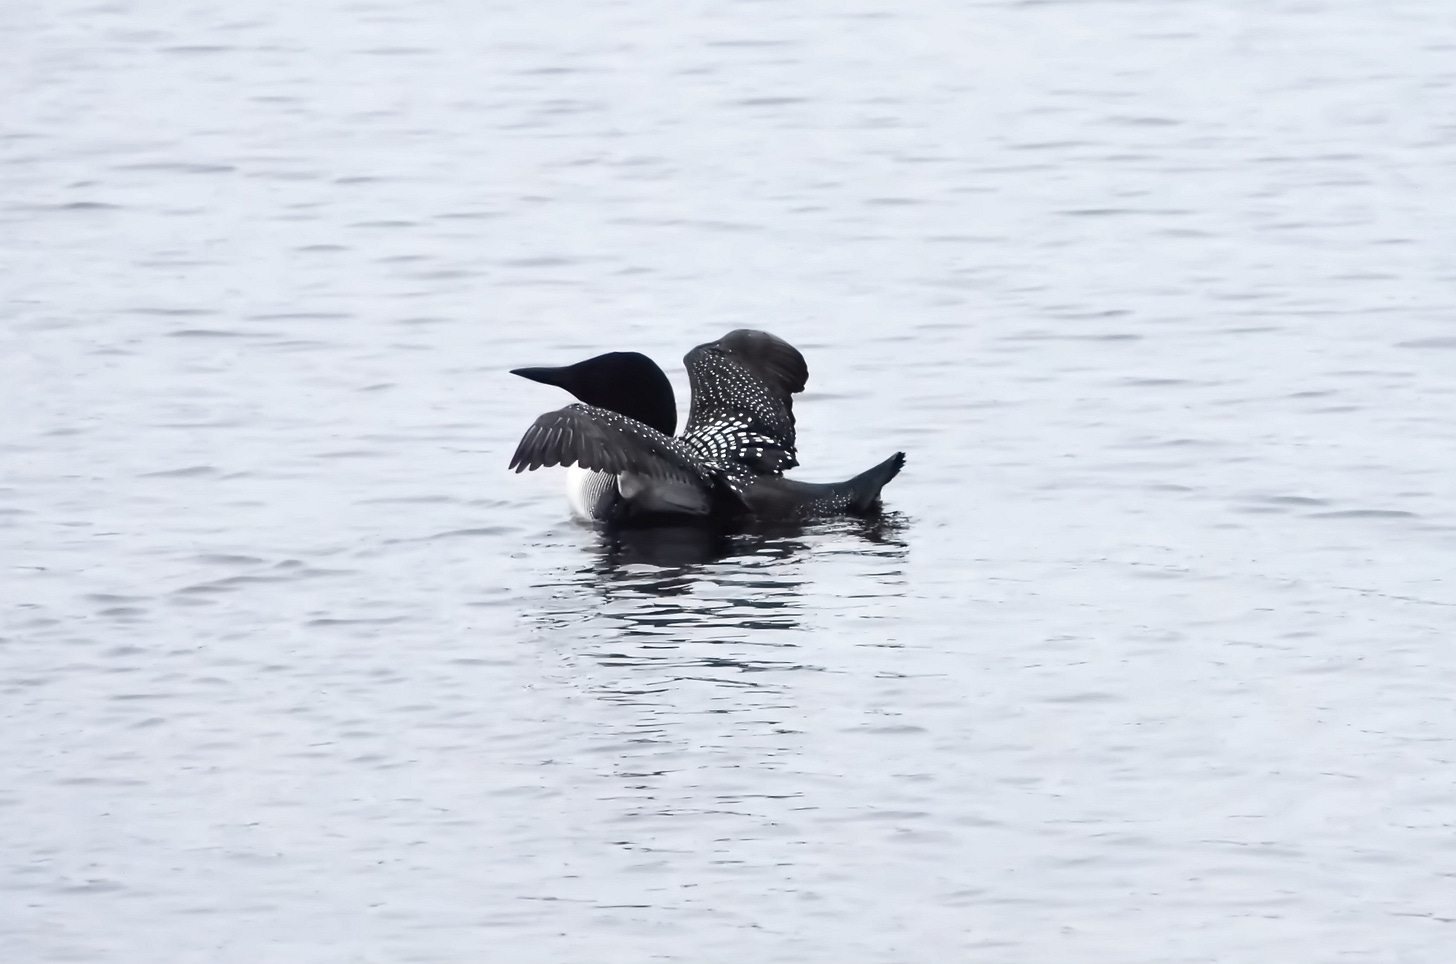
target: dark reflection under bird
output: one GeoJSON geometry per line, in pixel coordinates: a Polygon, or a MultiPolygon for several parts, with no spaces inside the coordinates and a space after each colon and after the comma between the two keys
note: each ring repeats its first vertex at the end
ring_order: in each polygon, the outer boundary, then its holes
{"type": "Polygon", "coordinates": [[[603,602],[600,615],[615,622],[627,634],[661,636],[675,627],[695,632],[735,633],[798,628],[801,616],[800,593],[806,582],[802,564],[816,542],[835,536],[850,535],[864,542],[866,554],[902,563],[908,547],[902,536],[907,521],[898,514],[886,514],[870,519],[849,519],[811,524],[763,523],[727,530],[698,526],[638,528],[607,527],[602,530],[593,565],[580,573],[603,602]],[[707,601],[694,591],[709,582],[720,592],[707,601]]]}
{"type": "Polygon", "coordinates": [[[730,714],[772,731],[783,707],[794,703],[798,674],[831,671],[824,653],[835,646],[812,632],[840,609],[848,619],[892,605],[903,595],[910,523],[902,515],[886,513],[874,519],[842,519],[809,524],[757,525],[746,531],[713,531],[695,525],[643,529],[599,528],[587,558],[564,579],[538,586],[547,593],[535,618],[556,650],[579,661],[569,673],[574,686],[624,710],[623,741],[640,745],[646,720],[657,742],[673,743],[674,723],[704,712],[730,714]]]}

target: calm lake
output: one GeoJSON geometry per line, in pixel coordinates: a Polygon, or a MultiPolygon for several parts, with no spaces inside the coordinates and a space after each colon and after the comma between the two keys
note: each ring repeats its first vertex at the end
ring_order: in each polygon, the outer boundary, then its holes
{"type": "Polygon", "coordinates": [[[0,12],[0,779],[0,959],[72,962],[1139,962],[1436,962],[1456,958],[1456,500],[1456,23],[1449,0],[1022,0],[318,2],[53,0],[0,12]],[[685,351],[741,326],[771,330],[804,351],[811,381],[797,401],[802,479],[840,480],[904,449],[883,517],[711,538],[686,530],[613,537],[570,521],[560,469],[514,476],[505,467],[525,427],[569,398],[507,371],[634,349],[660,361],[686,407],[685,351]]]}

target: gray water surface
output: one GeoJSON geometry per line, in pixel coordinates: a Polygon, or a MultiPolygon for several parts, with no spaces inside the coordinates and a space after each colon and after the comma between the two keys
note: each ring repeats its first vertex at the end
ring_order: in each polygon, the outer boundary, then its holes
{"type": "Polygon", "coordinates": [[[0,12],[0,818],[0,959],[20,961],[1448,961],[1456,957],[1455,593],[1456,347],[1456,25],[1449,2],[653,2],[54,2],[0,12]],[[769,328],[804,350],[812,379],[797,403],[804,479],[841,479],[903,448],[910,458],[881,518],[707,540],[679,531],[615,540],[568,520],[559,472],[506,473],[520,432],[565,396],[505,372],[631,348],[659,358],[686,400],[682,353],[741,326],[769,328]]]}

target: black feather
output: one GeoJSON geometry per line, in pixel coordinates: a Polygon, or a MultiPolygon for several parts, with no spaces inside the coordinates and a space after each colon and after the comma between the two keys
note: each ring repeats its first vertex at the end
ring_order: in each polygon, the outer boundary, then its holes
{"type": "Polygon", "coordinates": [[[739,329],[718,340],[696,347],[683,358],[692,388],[691,412],[683,438],[700,458],[710,462],[741,464],[755,473],[778,474],[797,465],[795,427],[791,395],[804,389],[809,372],[801,354],[786,342],[767,332],[739,329]]]}
{"type": "Polygon", "coordinates": [[[584,468],[617,473],[629,472],[659,479],[706,484],[708,473],[695,464],[692,452],[680,442],[623,415],[588,405],[573,404],[538,417],[520,441],[509,466],[518,472],[549,466],[578,464],[584,468]]]}

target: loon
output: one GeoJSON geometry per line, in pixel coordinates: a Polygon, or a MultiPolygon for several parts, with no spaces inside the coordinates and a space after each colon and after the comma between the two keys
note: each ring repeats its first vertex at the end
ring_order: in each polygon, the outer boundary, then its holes
{"type": "Polygon", "coordinates": [[[546,466],[568,466],[568,500],[574,515],[591,521],[638,522],[691,518],[786,520],[838,514],[868,515],[879,508],[881,488],[898,474],[904,463],[903,451],[843,483],[815,484],[783,478],[783,472],[798,465],[791,396],[804,390],[809,370],[800,352],[768,332],[740,329],[691,350],[684,358],[693,394],[684,434],[676,437],[677,409],[673,388],[658,364],[637,352],[609,352],[569,366],[513,369],[511,374],[566,389],[580,402],[540,416],[522,437],[509,466],[519,472],[546,466]]]}

